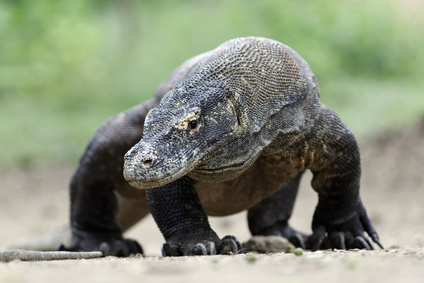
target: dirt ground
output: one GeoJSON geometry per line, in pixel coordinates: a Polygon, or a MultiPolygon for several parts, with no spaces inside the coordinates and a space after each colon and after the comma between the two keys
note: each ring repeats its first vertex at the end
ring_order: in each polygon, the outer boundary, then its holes
{"type": "MultiPolygon", "coordinates": [[[[108,258],[89,260],[76,260],[41,262],[18,262],[0,263],[0,283],[29,282],[49,282],[58,279],[62,282],[150,282],[216,282],[220,280],[228,282],[307,282],[383,282],[424,282],[424,120],[416,126],[373,140],[361,142],[363,173],[361,188],[362,199],[386,249],[374,251],[344,251],[306,252],[302,255],[284,254],[261,255],[248,262],[245,255],[199,257],[161,258],[159,249],[163,239],[151,217],[145,219],[127,233],[128,237],[137,239],[143,246],[147,257],[126,259],[108,258]]],[[[53,231],[57,231],[66,226],[69,205],[67,184],[74,168],[50,165],[35,168],[0,171],[0,250],[6,250],[26,239],[31,238],[53,231]]],[[[311,218],[317,199],[309,185],[310,179],[310,175],[304,177],[291,224],[300,231],[309,232],[311,218]]],[[[233,216],[222,218],[211,218],[211,224],[220,236],[232,233],[242,241],[249,239],[245,212],[233,216]]]]}

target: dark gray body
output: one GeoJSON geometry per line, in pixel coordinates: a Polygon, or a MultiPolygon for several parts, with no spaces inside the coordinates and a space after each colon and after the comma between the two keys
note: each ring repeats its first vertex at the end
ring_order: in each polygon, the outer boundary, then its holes
{"type": "Polygon", "coordinates": [[[313,73],[305,61],[293,50],[278,42],[261,38],[243,38],[230,41],[211,51],[192,58],[179,67],[159,87],[154,98],[108,120],[100,127],[89,144],[71,183],[71,224],[73,231],[73,243],[69,250],[102,250],[105,254],[124,255],[141,251],[141,247],[135,241],[122,238],[122,233],[151,211],[167,242],[162,249],[163,255],[183,255],[239,252],[242,247],[232,235],[220,240],[210,227],[206,215],[222,216],[248,210],[249,227],[253,235],[277,235],[289,238],[296,245],[313,249],[333,247],[338,248],[373,248],[372,240],[381,245],[362,204],[359,194],[360,164],[359,151],[354,137],[333,111],[319,102],[319,88],[313,73]],[[312,186],[319,195],[319,200],[312,224],[313,236],[307,237],[293,230],[288,224],[301,175],[307,168],[314,173],[312,186]],[[148,190],[136,190],[126,182],[135,187],[148,190]]]}

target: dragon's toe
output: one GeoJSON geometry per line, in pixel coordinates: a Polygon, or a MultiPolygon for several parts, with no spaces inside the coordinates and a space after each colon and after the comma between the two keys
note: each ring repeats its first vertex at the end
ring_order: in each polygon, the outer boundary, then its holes
{"type": "Polygon", "coordinates": [[[58,251],[101,251],[103,254],[103,256],[110,256],[127,257],[131,255],[139,254],[143,254],[143,249],[137,241],[130,239],[126,239],[122,237],[120,233],[96,233],[81,231],[74,230],[72,242],[69,246],[65,246],[64,244],[60,244],[57,248],[58,251]]]}
{"type": "Polygon", "coordinates": [[[161,249],[163,257],[170,256],[178,256],[201,255],[228,254],[234,254],[239,253],[242,249],[240,242],[233,236],[226,236],[221,240],[210,240],[212,239],[204,240],[198,240],[200,239],[168,243],[163,244],[161,249]]]}
{"type": "Polygon", "coordinates": [[[240,242],[233,236],[226,235],[221,241],[218,247],[218,250],[219,254],[235,254],[241,251],[242,250],[242,246],[240,242]]]}
{"type": "Polygon", "coordinates": [[[126,257],[133,254],[142,254],[143,252],[142,248],[141,247],[138,242],[135,241],[130,239],[123,239],[118,241],[110,242],[102,242],[99,247],[100,251],[102,252],[104,256],[111,256],[126,257]]]}

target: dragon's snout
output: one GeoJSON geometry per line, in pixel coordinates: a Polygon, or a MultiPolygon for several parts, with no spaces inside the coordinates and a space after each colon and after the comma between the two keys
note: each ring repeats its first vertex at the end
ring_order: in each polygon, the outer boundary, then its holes
{"type": "Polygon", "coordinates": [[[146,189],[158,187],[173,181],[185,174],[185,167],[181,166],[182,162],[180,161],[186,158],[181,158],[178,154],[174,157],[168,152],[164,152],[160,150],[160,147],[154,146],[149,143],[141,141],[128,151],[125,155],[123,173],[125,180],[128,181],[131,186],[141,189],[146,189]]]}
{"type": "Polygon", "coordinates": [[[133,186],[138,187],[143,187],[143,180],[147,179],[147,174],[148,174],[147,170],[153,166],[155,162],[155,158],[153,154],[147,150],[140,150],[140,146],[136,145],[127,152],[124,157],[124,170],[123,174],[125,179],[133,186]]]}

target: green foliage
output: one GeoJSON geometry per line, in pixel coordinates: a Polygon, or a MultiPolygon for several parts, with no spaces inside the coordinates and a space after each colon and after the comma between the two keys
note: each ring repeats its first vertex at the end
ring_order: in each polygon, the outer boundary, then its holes
{"type": "Polygon", "coordinates": [[[155,88],[182,61],[199,53],[212,49],[230,38],[253,35],[273,38],[292,47],[307,60],[315,72],[320,83],[323,102],[333,108],[358,136],[368,136],[411,122],[424,112],[421,78],[424,74],[424,39],[421,35],[424,22],[414,8],[407,5],[410,1],[366,0],[288,1],[262,0],[206,1],[124,0],[120,1],[104,0],[67,0],[61,1],[39,0],[0,0],[0,120],[1,166],[19,166],[40,162],[76,162],[93,131],[106,118],[152,96],[155,88]]]}

